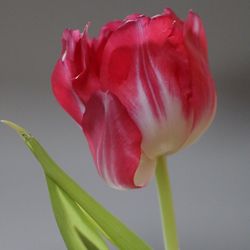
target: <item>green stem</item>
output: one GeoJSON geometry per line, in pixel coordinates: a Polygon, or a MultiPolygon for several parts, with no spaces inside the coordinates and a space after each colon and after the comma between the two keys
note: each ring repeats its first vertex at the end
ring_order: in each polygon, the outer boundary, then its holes
{"type": "Polygon", "coordinates": [[[160,207],[162,224],[163,232],[163,236],[164,240],[165,250],[179,250],[179,247],[175,219],[173,203],[170,181],[166,163],[165,158],[162,156],[158,158],[156,170],[156,178],[160,207]]]}

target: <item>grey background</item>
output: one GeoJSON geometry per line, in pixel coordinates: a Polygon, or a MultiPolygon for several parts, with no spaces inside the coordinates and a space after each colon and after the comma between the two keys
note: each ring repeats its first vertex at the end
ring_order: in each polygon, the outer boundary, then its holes
{"type": "MultiPolygon", "coordinates": [[[[108,188],[98,176],[92,161],[85,138],[73,121],[57,104],[50,90],[50,74],[60,51],[60,38],[64,27],[82,28],[87,21],[92,20],[91,35],[96,34],[101,25],[109,20],[123,17],[130,13],[137,12],[153,15],[161,12],[163,8],[168,6],[174,9],[178,15],[185,18],[190,7],[201,15],[206,28],[209,45],[210,61],[218,92],[218,111],[215,121],[209,130],[198,143],[169,159],[181,249],[186,250],[250,250],[250,144],[249,139],[250,117],[250,35],[249,31],[250,17],[250,1],[212,0],[189,1],[173,0],[169,1],[151,0],[87,0],[46,0],[42,1],[32,0],[0,0],[0,119],[10,119],[21,124],[34,134],[63,168],[72,176],[90,193],[107,208],[119,217],[157,250],[163,249],[159,214],[154,182],[144,189],[133,191],[121,192],[108,188]]],[[[38,164],[17,136],[5,126],[0,127],[0,250],[60,250],[65,248],[53,218],[43,174],[38,164]]]]}

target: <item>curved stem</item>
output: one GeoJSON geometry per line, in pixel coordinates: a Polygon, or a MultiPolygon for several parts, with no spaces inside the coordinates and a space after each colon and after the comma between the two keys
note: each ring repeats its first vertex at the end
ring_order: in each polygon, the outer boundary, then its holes
{"type": "Polygon", "coordinates": [[[156,170],[156,178],[158,193],[160,207],[162,224],[163,232],[163,236],[164,240],[165,250],[179,250],[179,247],[175,219],[173,203],[171,189],[170,181],[168,173],[167,166],[165,159],[162,155],[161,157],[158,158],[156,170]]]}

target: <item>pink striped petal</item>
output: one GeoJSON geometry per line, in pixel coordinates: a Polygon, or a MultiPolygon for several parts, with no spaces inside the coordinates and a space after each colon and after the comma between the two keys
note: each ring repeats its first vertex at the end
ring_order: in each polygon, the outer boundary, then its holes
{"type": "Polygon", "coordinates": [[[122,26],[111,35],[104,49],[100,78],[105,87],[117,95],[141,131],[143,136],[142,148],[148,156],[152,159],[162,154],[175,152],[186,140],[191,129],[183,110],[186,105],[190,90],[190,82],[189,67],[183,44],[182,31],[183,23],[174,16],[172,12],[166,12],[165,14],[154,17],[152,19],[143,16],[122,26]],[[186,80],[178,80],[184,78],[186,80]]]}
{"type": "Polygon", "coordinates": [[[99,79],[95,70],[96,59],[94,57],[94,53],[93,42],[88,36],[88,30],[89,24],[86,24],[84,31],[80,34],[80,38],[77,44],[72,41],[71,37],[67,37],[67,42],[68,46],[67,46],[65,51],[66,55],[71,53],[71,58],[65,61],[71,66],[72,82],[72,87],[74,90],[84,103],[86,103],[94,92],[98,90],[100,87],[99,79]],[[73,46],[74,50],[70,48],[73,46]]]}
{"type": "Polygon", "coordinates": [[[142,150],[152,159],[162,154],[170,154],[178,151],[181,147],[201,134],[213,118],[213,113],[215,109],[215,89],[208,66],[205,34],[200,19],[191,12],[185,24],[168,8],[164,13],[151,18],[137,15],[128,22],[116,29],[110,36],[104,48],[100,73],[100,79],[104,88],[115,94],[126,108],[142,133],[142,150]]]}
{"type": "Polygon", "coordinates": [[[79,98],[75,92],[72,87],[72,82],[71,75],[67,67],[61,59],[59,59],[54,69],[51,80],[52,84],[52,89],[56,98],[66,112],[70,114],[78,124],[81,124],[82,117],[85,109],[84,105],[80,98],[79,98]]]}
{"type": "Polygon", "coordinates": [[[200,57],[201,56],[203,55],[206,61],[208,60],[208,56],[207,41],[204,27],[200,18],[197,14],[192,11],[190,11],[184,25],[184,34],[187,45],[190,49],[191,47],[198,53],[200,57]]]}
{"type": "Polygon", "coordinates": [[[207,46],[205,32],[202,22],[199,16],[194,13],[191,10],[184,25],[184,39],[187,50],[189,60],[190,68],[190,73],[192,81],[192,98],[190,98],[190,104],[193,108],[193,121],[192,130],[188,139],[183,146],[185,146],[194,142],[209,127],[214,118],[217,104],[217,100],[214,82],[209,69],[207,53],[207,46]]]}
{"type": "Polygon", "coordinates": [[[82,101],[73,87],[73,83],[79,78],[79,74],[83,71],[85,71],[85,59],[82,58],[82,42],[81,44],[82,35],[79,30],[65,30],[62,37],[62,49],[61,58],[58,60],[53,72],[51,80],[52,84],[52,89],[56,98],[63,108],[74,118],[76,122],[80,124],[81,122],[84,110],[84,105],[82,101]]]}
{"type": "Polygon", "coordinates": [[[141,174],[139,172],[138,182],[134,181],[135,174],[141,162],[148,168],[148,161],[143,159],[143,163],[141,160],[142,156],[141,147],[141,133],[129,115],[125,108],[115,96],[110,93],[99,92],[92,96],[92,97],[86,105],[86,111],[83,117],[82,123],[82,127],[87,139],[96,165],[99,173],[109,185],[119,189],[128,188],[134,188],[143,185],[152,176],[149,176],[146,170],[141,174]]]}

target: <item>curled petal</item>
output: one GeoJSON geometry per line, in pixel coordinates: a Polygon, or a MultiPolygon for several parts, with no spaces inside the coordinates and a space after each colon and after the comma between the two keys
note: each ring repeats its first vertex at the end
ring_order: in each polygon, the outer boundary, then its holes
{"type": "Polygon", "coordinates": [[[133,13],[135,14],[131,14],[127,16],[124,20],[124,24],[125,23],[129,21],[135,21],[139,19],[139,18],[146,17],[144,15],[137,13],[133,13]]]}
{"type": "Polygon", "coordinates": [[[205,30],[203,26],[202,22],[200,18],[197,14],[192,11],[190,11],[184,25],[184,32],[185,40],[187,45],[190,49],[195,50],[202,55],[203,55],[207,62],[208,56],[207,42],[206,39],[205,30]]]}
{"type": "Polygon", "coordinates": [[[81,33],[81,38],[78,45],[79,49],[75,51],[75,58],[71,62],[72,66],[77,70],[72,78],[72,86],[77,94],[85,104],[88,101],[92,94],[100,88],[100,85],[96,71],[96,60],[94,56],[93,42],[88,36],[88,24],[87,24],[82,34],[81,33]],[[78,61],[78,57],[80,58],[78,61]]]}
{"type": "Polygon", "coordinates": [[[58,60],[53,72],[51,80],[52,84],[52,89],[58,101],[62,106],[76,121],[79,125],[81,122],[84,110],[84,105],[82,100],[78,94],[77,89],[73,87],[78,81],[82,79],[86,71],[87,59],[88,61],[89,42],[86,33],[87,27],[82,35],[79,30],[64,30],[62,38],[62,49],[61,58],[58,60]]]}
{"type": "Polygon", "coordinates": [[[62,52],[61,59],[67,67],[69,72],[70,72],[71,77],[73,78],[77,77],[80,73],[86,70],[86,62],[88,59],[88,44],[89,42],[86,34],[87,30],[87,26],[83,35],[79,30],[73,30],[67,29],[63,32],[62,39],[62,52]]]}
{"type": "Polygon", "coordinates": [[[59,59],[54,69],[51,79],[53,92],[56,98],[66,112],[70,114],[78,124],[81,124],[82,117],[85,109],[84,105],[81,100],[77,95],[72,87],[72,82],[71,73],[70,73],[68,68],[65,64],[61,59],[59,59]]]}
{"type": "MultiPolygon", "coordinates": [[[[116,97],[110,93],[98,92],[90,99],[86,106],[86,111],[83,117],[82,123],[82,127],[87,139],[96,165],[99,173],[109,185],[119,189],[128,188],[133,188],[137,187],[134,178],[136,171],[139,166],[141,157],[141,133],[133,121],[124,107],[116,97]]],[[[145,160],[144,165],[148,164],[145,160]]],[[[145,178],[149,178],[145,174],[145,178]]]]}

